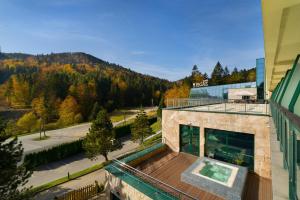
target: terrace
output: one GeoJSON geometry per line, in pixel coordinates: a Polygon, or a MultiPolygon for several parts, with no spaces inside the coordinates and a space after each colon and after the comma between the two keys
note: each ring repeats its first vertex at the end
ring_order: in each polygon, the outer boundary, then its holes
{"type": "MultiPolygon", "coordinates": [[[[137,190],[141,193],[153,199],[190,199],[215,200],[224,199],[224,198],[203,188],[197,187],[182,181],[181,174],[200,158],[199,157],[184,153],[177,153],[169,149],[167,145],[161,143],[155,145],[150,148],[134,154],[121,160],[116,160],[105,169],[109,172],[109,176],[113,176],[116,177],[137,190]]],[[[272,188],[270,179],[263,178],[249,171],[247,177],[242,196],[242,199],[251,200],[255,199],[262,200],[267,200],[272,199],[272,188]]],[[[125,187],[118,180],[118,184],[112,189],[121,197],[125,197],[128,190],[119,190],[125,187]]],[[[112,185],[112,178],[108,178],[112,185]]]]}

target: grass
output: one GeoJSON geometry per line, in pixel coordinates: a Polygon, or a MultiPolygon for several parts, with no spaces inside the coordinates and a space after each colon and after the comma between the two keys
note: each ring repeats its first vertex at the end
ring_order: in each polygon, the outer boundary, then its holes
{"type": "Polygon", "coordinates": [[[125,117],[125,119],[132,115],[136,114],[136,112],[131,110],[116,110],[111,113],[110,114],[110,118],[113,123],[116,122],[118,122],[124,120],[125,117]]]}
{"type": "Polygon", "coordinates": [[[160,130],[161,130],[161,122],[162,121],[158,120],[156,122],[151,125],[151,127],[154,133],[155,133],[160,130]]]}
{"type": "Polygon", "coordinates": [[[38,193],[46,190],[56,186],[67,182],[88,174],[103,168],[105,166],[111,162],[109,161],[107,162],[106,162],[99,164],[93,166],[85,169],[81,171],[72,174],[71,173],[69,177],[67,176],[61,178],[50,182],[33,188],[32,187],[31,191],[33,194],[37,194],[38,193]]]}
{"type": "Polygon", "coordinates": [[[44,136],[40,137],[42,138],[38,137],[37,137],[32,140],[36,141],[39,141],[46,140],[50,138],[50,136],[46,136],[48,135],[44,136]]]}
{"type": "Polygon", "coordinates": [[[153,145],[159,142],[161,142],[162,134],[159,134],[155,136],[145,141],[144,141],[142,145],[140,145],[139,149],[143,149],[153,145]]]}
{"type": "Polygon", "coordinates": [[[111,116],[110,118],[112,122],[112,123],[117,122],[124,120],[124,115],[117,115],[115,116],[111,116]]]}

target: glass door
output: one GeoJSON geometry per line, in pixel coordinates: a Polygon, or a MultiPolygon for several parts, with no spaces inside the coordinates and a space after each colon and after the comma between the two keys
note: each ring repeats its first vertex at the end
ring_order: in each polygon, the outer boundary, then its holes
{"type": "Polygon", "coordinates": [[[200,148],[199,150],[200,142],[200,128],[195,126],[185,125],[180,125],[180,151],[183,152],[187,153],[197,156],[201,155],[200,154],[200,148]]]}

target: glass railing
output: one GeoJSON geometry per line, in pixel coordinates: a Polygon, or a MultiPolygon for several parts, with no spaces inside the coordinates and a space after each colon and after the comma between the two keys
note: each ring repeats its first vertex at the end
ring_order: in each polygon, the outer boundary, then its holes
{"type": "Polygon", "coordinates": [[[283,164],[284,168],[288,170],[289,176],[289,199],[300,199],[300,187],[296,187],[300,185],[300,170],[299,166],[300,160],[300,96],[300,55],[298,55],[291,69],[287,71],[286,76],[282,78],[282,79],[276,87],[273,92],[270,101],[270,105],[272,116],[276,130],[277,135],[277,139],[280,144],[280,149],[283,153],[283,164]]]}
{"type": "Polygon", "coordinates": [[[166,108],[182,108],[200,106],[212,104],[219,104],[225,102],[225,100],[221,98],[194,98],[196,99],[190,98],[176,98],[172,99],[166,99],[166,108]]]}
{"type": "Polygon", "coordinates": [[[139,177],[135,174],[128,171],[124,169],[123,168],[118,162],[113,161],[110,165],[105,168],[108,172],[121,180],[125,182],[139,191],[149,197],[150,197],[155,200],[165,199],[168,200],[179,199],[174,196],[160,189],[153,185],[148,183],[139,177]]]}
{"type": "Polygon", "coordinates": [[[168,147],[164,143],[159,143],[141,151],[135,153],[124,158],[120,160],[114,159],[111,164],[104,168],[108,171],[108,172],[130,185],[144,194],[148,196],[152,199],[185,199],[196,200],[193,197],[151,176],[129,165],[128,164],[149,154],[162,148],[168,147]]]}
{"type": "Polygon", "coordinates": [[[132,161],[142,157],[145,156],[145,155],[157,150],[161,148],[166,148],[166,145],[162,143],[157,143],[159,144],[154,144],[154,145],[141,151],[139,151],[120,160],[123,161],[121,162],[128,163],[132,161]]]}
{"type": "Polygon", "coordinates": [[[235,113],[239,113],[258,114],[269,115],[269,106],[270,105],[265,102],[264,103],[248,101],[242,101],[234,102],[223,99],[221,99],[199,98],[201,99],[167,99],[166,109],[176,109],[193,111],[218,112],[235,113]]]}

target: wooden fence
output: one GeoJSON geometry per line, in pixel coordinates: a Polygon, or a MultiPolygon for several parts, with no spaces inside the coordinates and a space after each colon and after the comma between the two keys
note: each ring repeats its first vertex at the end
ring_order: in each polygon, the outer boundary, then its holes
{"type": "Polygon", "coordinates": [[[55,197],[54,200],[87,200],[95,196],[101,192],[102,192],[102,188],[97,184],[91,184],[76,190],[74,190],[70,192],[64,194],[58,197],[55,197]]]}

